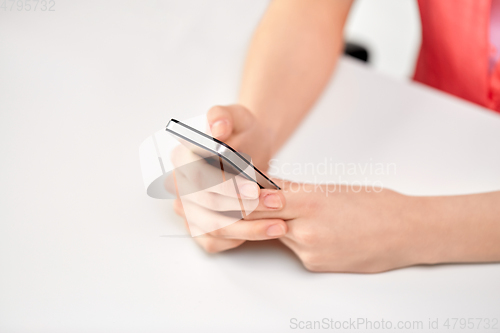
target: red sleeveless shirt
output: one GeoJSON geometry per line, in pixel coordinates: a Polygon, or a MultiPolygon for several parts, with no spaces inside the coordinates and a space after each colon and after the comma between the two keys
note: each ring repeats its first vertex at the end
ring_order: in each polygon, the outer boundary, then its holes
{"type": "Polygon", "coordinates": [[[478,104],[496,111],[500,113],[500,62],[497,62],[490,72],[489,63],[491,48],[489,35],[491,4],[491,0],[419,0],[419,5],[422,24],[422,42],[414,76],[415,80],[478,104]]]}

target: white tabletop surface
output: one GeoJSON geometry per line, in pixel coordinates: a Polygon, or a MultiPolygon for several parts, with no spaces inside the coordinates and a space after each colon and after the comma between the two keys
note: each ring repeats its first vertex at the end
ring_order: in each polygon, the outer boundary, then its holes
{"type": "MultiPolygon", "coordinates": [[[[171,211],[170,202],[152,199],[145,194],[138,158],[138,145],[172,117],[185,118],[201,114],[214,104],[234,103],[245,49],[249,37],[267,1],[125,1],[55,2],[55,12],[0,10],[0,332],[291,332],[290,320],[345,320],[363,318],[373,321],[422,321],[426,332],[429,319],[464,318],[500,318],[500,264],[454,265],[408,268],[376,275],[336,274],[316,274],[306,271],[292,253],[278,242],[252,243],[223,254],[207,255],[190,238],[161,236],[186,233],[181,220],[171,211]]],[[[279,155],[274,165],[317,163],[394,164],[397,171],[384,175],[345,175],[345,181],[379,180],[386,186],[407,194],[424,195],[471,193],[500,189],[500,115],[416,84],[389,79],[352,60],[344,59],[320,102],[279,155]]],[[[281,175],[304,181],[338,180],[330,175],[281,175]]],[[[470,332],[492,332],[497,330],[475,329],[470,332]]]]}

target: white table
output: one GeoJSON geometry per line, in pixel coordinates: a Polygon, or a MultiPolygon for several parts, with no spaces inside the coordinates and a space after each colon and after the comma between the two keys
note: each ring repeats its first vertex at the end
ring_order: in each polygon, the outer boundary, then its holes
{"type": "MultiPolygon", "coordinates": [[[[135,2],[56,2],[55,12],[0,12],[0,268],[0,332],[291,332],[290,319],[307,320],[367,318],[372,321],[422,321],[427,329],[429,318],[443,320],[450,318],[500,318],[500,264],[414,267],[376,275],[334,274],[313,274],[306,271],[290,251],[276,242],[247,244],[231,252],[207,256],[191,239],[160,236],[184,233],[182,221],[174,215],[168,202],[148,198],[143,188],[137,150],[142,140],[165,124],[170,117],[185,118],[203,113],[210,105],[233,102],[246,43],[266,1],[135,2]]],[[[368,181],[381,180],[385,186],[410,194],[421,195],[468,193],[500,189],[500,117],[492,112],[413,83],[393,81],[352,60],[344,59],[321,101],[280,154],[274,165],[282,167],[285,163],[321,163],[326,159],[339,163],[394,163],[397,172],[384,175],[368,175],[368,181]]],[[[331,176],[304,174],[289,178],[306,181],[329,181],[331,176]]],[[[365,175],[344,175],[349,182],[365,179],[365,175]]]]}

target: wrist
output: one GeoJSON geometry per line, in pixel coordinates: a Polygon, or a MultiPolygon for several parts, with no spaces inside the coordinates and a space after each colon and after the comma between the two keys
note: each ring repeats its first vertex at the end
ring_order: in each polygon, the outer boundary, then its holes
{"type": "Polygon", "coordinates": [[[409,265],[430,264],[435,264],[449,261],[447,254],[449,249],[447,243],[445,224],[431,197],[423,197],[405,196],[404,214],[405,228],[405,233],[403,244],[405,244],[405,251],[409,265]]]}
{"type": "Polygon", "coordinates": [[[481,240],[481,236],[477,232],[477,225],[474,224],[467,215],[467,200],[463,201],[464,196],[457,196],[455,197],[413,197],[414,206],[418,212],[416,212],[414,246],[418,255],[414,256],[415,264],[432,264],[482,261],[483,256],[481,252],[482,247],[481,240]]]}

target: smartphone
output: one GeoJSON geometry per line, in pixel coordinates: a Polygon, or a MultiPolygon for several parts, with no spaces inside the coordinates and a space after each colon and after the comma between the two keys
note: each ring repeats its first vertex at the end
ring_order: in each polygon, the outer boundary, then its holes
{"type": "MultiPolygon", "coordinates": [[[[166,127],[166,131],[177,137],[190,143],[202,149],[201,153],[198,149],[190,149],[195,153],[203,157],[203,151],[208,152],[220,158],[225,162],[224,164],[234,168],[234,173],[238,173],[250,180],[258,184],[261,189],[275,189],[280,190],[280,187],[259,170],[251,163],[249,158],[238,152],[227,144],[193,128],[175,119],[171,119],[166,127]]],[[[227,166],[224,166],[224,170],[231,172],[227,166]]]]}

